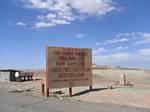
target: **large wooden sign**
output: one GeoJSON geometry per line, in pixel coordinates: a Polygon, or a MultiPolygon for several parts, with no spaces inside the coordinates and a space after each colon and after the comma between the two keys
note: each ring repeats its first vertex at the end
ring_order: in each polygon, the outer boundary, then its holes
{"type": "Polygon", "coordinates": [[[47,48],[47,64],[46,77],[47,89],[54,88],[74,87],[77,86],[91,86],[92,84],[92,51],[91,49],[83,48],[82,49],[76,48],[72,48],[58,47],[50,46],[48,47],[47,48]]]}

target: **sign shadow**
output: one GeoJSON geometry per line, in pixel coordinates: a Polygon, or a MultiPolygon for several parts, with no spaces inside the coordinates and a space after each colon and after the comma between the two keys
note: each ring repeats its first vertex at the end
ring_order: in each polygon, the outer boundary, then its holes
{"type": "Polygon", "coordinates": [[[89,93],[89,92],[101,91],[102,90],[109,89],[107,87],[105,88],[93,88],[92,91],[91,90],[87,90],[73,94],[72,96],[78,96],[89,93]]]}

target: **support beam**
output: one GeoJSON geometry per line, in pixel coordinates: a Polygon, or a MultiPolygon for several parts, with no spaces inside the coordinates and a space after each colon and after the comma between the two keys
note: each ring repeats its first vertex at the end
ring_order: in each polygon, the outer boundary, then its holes
{"type": "Polygon", "coordinates": [[[91,93],[92,91],[92,86],[89,87],[90,91],[91,93]]]}
{"type": "Polygon", "coordinates": [[[41,95],[44,96],[44,83],[41,83],[41,95]]]}
{"type": "Polygon", "coordinates": [[[69,87],[69,96],[72,97],[72,89],[73,88],[69,87]]]}

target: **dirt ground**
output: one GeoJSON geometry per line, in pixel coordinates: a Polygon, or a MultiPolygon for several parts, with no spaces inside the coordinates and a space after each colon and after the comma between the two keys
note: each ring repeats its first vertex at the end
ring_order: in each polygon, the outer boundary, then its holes
{"type": "MultiPolygon", "coordinates": [[[[54,97],[59,99],[61,100],[65,99],[72,100],[86,101],[91,102],[101,103],[118,104],[124,105],[137,107],[148,108],[150,109],[150,71],[136,70],[100,70],[98,71],[93,71],[93,91],[91,92],[89,91],[89,87],[74,87],[73,90],[73,97],[69,97],[68,94],[68,88],[56,89],[51,89],[50,92],[50,97],[54,97]],[[126,74],[127,81],[132,81],[130,82],[134,85],[131,87],[115,86],[115,82],[120,80],[120,75],[123,75],[121,74],[126,74]],[[110,86],[114,87],[112,88],[114,89],[110,89],[110,86]]],[[[41,82],[45,82],[45,78],[44,73],[40,72],[35,75],[34,80],[35,81],[19,82],[0,82],[0,89],[4,89],[9,91],[15,93],[15,92],[23,94],[27,96],[31,96],[42,97],[41,94],[40,87],[41,89],[41,82]]]]}

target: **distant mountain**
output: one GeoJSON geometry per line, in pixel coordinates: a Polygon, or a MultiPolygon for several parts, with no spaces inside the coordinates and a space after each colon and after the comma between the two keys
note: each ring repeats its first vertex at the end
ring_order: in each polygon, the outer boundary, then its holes
{"type": "Polygon", "coordinates": [[[106,70],[111,70],[109,69],[116,70],[140,70],[142,69],[134,68],[128,68],[116,66],[101,66],[94,63],[92,65],[92,69],[106,70]]]}

